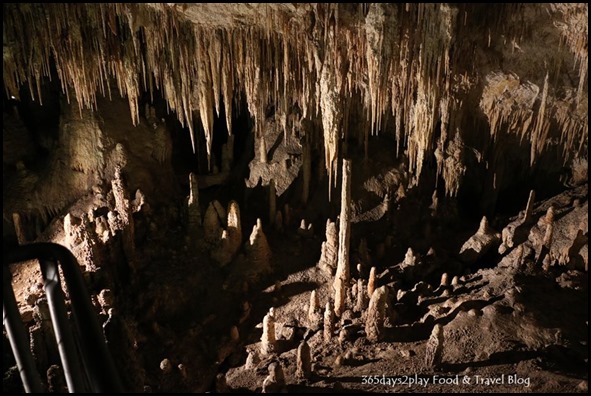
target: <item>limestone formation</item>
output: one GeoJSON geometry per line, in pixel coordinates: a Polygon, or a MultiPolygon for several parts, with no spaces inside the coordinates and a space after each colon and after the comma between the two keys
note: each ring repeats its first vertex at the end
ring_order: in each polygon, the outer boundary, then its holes
{"type": "Polygon", "coordinates": [[[296,357],[296,377],[300,379],[307,379],[311,377],[311,363],[312,359],[310,347],[306,341],[302,339],[302,341],[298,347],[296,357]]]}
{"type": "Polygon", "coordinates": [[[133,270],[137,270],[137,264],[135,257],[135,229],[132,209],[129,194],[119,166],[117,166],[115,170],[115,176],[111,183],[113,194],[115,201],[115,208],[123,226],[123,232],[122,236],[123,240],[123,249],[129,265],[133,270]]]}
{"type": "Polygon", "coordinates": [[[444,339],[443,326],[439,324],[436,324],[433,329],[430,337],[427,343],[425,354],[425,364],[427,367],[436,368],[441,366],[443,353],[443,345],[444,339]]]}
{"type": "Polygon", "coordinates": [[[336,223],[331,221],[330,219],[327,219],[326,228],[326,240],[322,243],[320,260],[318,264],[319,268],[323,270],[327,274],[332,276],[337,267],[338,247],[338,235],[336,227],[336,223]]]}
{"type": "Polygon", "coordinates": [[[440,286],[448,286],[449,282],[449,277],[447,273],[443,273],[441,277],[440,286]]]}
{"type": "Polygon", "coordinates": [[[221,237],[221,231],[222,233],[220,218],[213,202],[210,202],[207,209],[203,220],[204,238],[206,242],[213,245],[218,243],[221,237]]]}
{"type": "Polygon", "coordinates": [[[323,339],[325,343],[330,343],[332,339],[335,328],[334,317],[334,313],[331,302],[327,300],[326,307],[324,312],[323,335],[323,339]]]}
{"type": "Polygon", "coordinates": [[[318,297],[315,290],[313,290],[310,295],[310,300],[308,308],[308,317],[307,315],[308,323],[308,327],[312,329],[318,329],[322,321],[322,312],[319,303],[318,297]]]}
{"type": "Polygon", "coordinates": [[[483,256],[489,249],[500,241],[500,237],[489,225],[486,216],[484,216],[481,221],[478,231],[464,243],[460,250],[460,258],[465,262],[470,264],[473,263],[483,256]]]}
{"type": "Polygon", "coordinates": [[[363,312],[365,309],[367,305],[368,298],[367,296],[369,293],[366,294],[363,284],[363,281],[360,277],[357,282],[357,286],[356,301],[354,309],[355,312],[363,312]]]}
{"type": "Polygon", "coordinates": [[[371,267],[369,276],[367,289],[368,297],[370,298],[372,297],[375,290],[376,282],[376,269],[375,267],[371,267]]]}
{"type": "Polygon", "coordinates": [[[401,268],[405,269],[406,268],[411,268],[415,266],[417,259],[411,247],[409,247],[405,255],[405,257],[401,265],[401,268]]]}
{"type": "Polygon", "coordinates": [[[241,225],[240,210],[237,202],[233,200],[228,203],[227,222],[227,232],[229,253],[233,257],[236,255],[242,243],[242,232],[241,225]]]}
{"type": "Polygon", "coordinates": [[[333,285],[334,289],[334,312],[337,317],[341,317],[342,313],[346,310],[346,306],[347,286],[342,278],[337,277],[333,285]]]}
{"type": "Polygon", "coordinates": [[[253,227],[247,246],[247,255],[253,267],[262,272],[269,272],[271,269],[271,257],[272,253],[263,230],[261,220],[257,218],[257,222],[253,227]]]}
{"type": "Polygon", "coordinates": [[[268,366],[269,373],[263,382],[262,389],[262,393],[282,393],[282,391],[285,386],[285,378],[283,370],[281,364],[278,362],[273,362],[268,366]]]}
{"type": "Polygon", "coordinates": [[[261,351],[260,349],[262,355],[269,355],[276,352],[276,345],[275,322],[274,309],[270,308],[269,312],[265,316],[263,319],[263,333],[261,337],[261,351]]]}
{"type": "Polygon", "coordinates": [[[19,245],[24,245],[27,241],[26,235],[24,229],[21,217],[19,213],[13,213],[12,215],[15,231],[19,245]]]}
{"type": "Polygon", "coordinates": [[[523,215],[522,222],[524,224],[528,224],[531,222],[531,218],[535,201],[535,191],[531,190],[528,198],[527,205],[525,211],[523,215]]]}
{"type": "Polygon", "coordinates": [[[349,249],[350,237],[350,226],[351,210],[350,206],[351,198],[351,161],[344,159],[343,162],[342,173],[341,206],[339,230],[339,243],[337,263],[337,268],[335,276],[335,286],[336,284],[336,279],[340,279],[344,284],[348,284],[350,277],[349,249]]]}
{"type": "Polygon", "coordinates": [[[375,290],[370,300],[365,323],[365,331],[367,339],[372,342],[380,341],[384,335],[384,324],[388,291],[385,285],[375,290]]]}

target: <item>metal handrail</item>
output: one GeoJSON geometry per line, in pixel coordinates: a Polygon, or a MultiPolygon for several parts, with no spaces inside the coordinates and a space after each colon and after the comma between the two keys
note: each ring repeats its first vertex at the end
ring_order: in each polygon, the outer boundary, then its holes
{"type": "Polygon", "coordinates": [[[69,393],[86,392],[122,392],[121,382],[108,349],[76,259],[68,249],[55,243],[34,243],[16,247],[4,252],[3,285],[3,319],[24,387],[26,392],[44,392],[44,388],[37,370],[29,347],[28,336],[20,316],[11,282],[11,274],[7,267],[10,264],[39,259],[52,321],[69,393]],[[61,265],[64,280],[69,292],[76,333],[79,337],[80,343],[78,350],[68,317],[63,292],[61,288],[57,262],[61,265]]]}

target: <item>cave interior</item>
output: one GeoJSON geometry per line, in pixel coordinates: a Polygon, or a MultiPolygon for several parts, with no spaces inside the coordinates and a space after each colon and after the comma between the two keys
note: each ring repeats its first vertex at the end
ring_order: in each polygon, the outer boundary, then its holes
{"type": "MultiPolygon", "coordinates": [[[[132,392],[459,392],[588,392],[588,5],[584,3],[505,4],[387,3],[4,3],[3,8],[3,250],[46,241],[66,246],[75,256],[124,390],[132,392]]],[[[50,392],[68,392],[37,260],[10,265],[11,282],[43,387],[50,392]]],[[[23,392],[23,385],[4,329],[3,392],[23,392]]],[[[63,284],[68,309],[71,303],[67,285],[63,284]]]]}

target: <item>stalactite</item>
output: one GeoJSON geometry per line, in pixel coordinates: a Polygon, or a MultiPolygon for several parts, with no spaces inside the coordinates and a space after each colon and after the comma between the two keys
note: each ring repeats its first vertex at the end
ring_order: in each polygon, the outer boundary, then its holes
{"type": "Polygon", "coordinates": [[[191,20],[173,4],[98,3],[94,4],[56,3],[37,5],[11,3],[4,6],[4,43],[3,74],[6,93],[17,98],[22,85],[29,89],[32,98],[41,102],[41,85],[54,66],[66,98],[76,101],[80,109],[96,109],[97,93],[111,97],[111,79],[122,96],[128,99],[133,124],[139,123],[139,103],[142,92],[160,90],[170,110],[175,112],[182,125],[188,127],[195,150],[194,118],[200,120],[205,134],[206,152],[211,155],[214,116],[224,106],[228,132],[232,134],[232,114],[243,93],[255,124],[256,138],[264,142],[266,124],[265,113],[270,104],[281,117],[285,141],[294,127],[287,111],[296,103],[305,119],[321,116],[323,128],[320,145],[324,147],[324,163],[331,185],[335,183],[340,142],[358,136],[368,148],[368,136],[384,129],[391,114],[397,156],[405,148],[413,184],[417,182],[425,162],[434,152],[449,195],[457,195],[462,159],[445,172],[441,156],[457,135],[464,135],[473,109],[461,97],[473,95],[484,84],[479,104],[488,121],[493,142],[504,133],[514,134],[531,144],[531,162],[535,162],[557,133],[565,161],[585,151],[588,140],[587,86],[588,74],[588,5],[553,3],[544,8],[555,20],[555,27],[572,59],[564,59],[578,70],[578,82],[554,90],[552,73],[563,66],[549,64],[542,90],[537,85],[543,77],[532,82],[493,69],[486,77],[473,69],[465,55],[495,46],[490,41],[502,35],[510,43],[514,32],[502,30],[503,19],[517,20],[529,11],[530,6],[514,7],[507,5],[495,8],[495,18],[481,18],[482,6],[442,4],[367,4],[365,14],[340,16],[348,11],[335,4],[316,4],[306,18],[297,19],[270,6],[265,20],[249,25],[234,23],[212,28],[191,20]],[[360,124],[365,125],[359,132],[348,127],[352,103],[362,104],[360,124]],[[472,33],[487,27],[486,39],[472,33]],[[465,45],[464,34],[473,35],[465,45]]]}

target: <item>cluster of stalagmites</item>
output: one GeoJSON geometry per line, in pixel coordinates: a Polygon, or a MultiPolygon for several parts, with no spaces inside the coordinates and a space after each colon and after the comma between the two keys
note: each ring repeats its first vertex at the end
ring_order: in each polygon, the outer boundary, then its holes
{"type": "Polygon", "coordinates": [[[571,269],[587,270],[587,263],[588,203],[586,199],[587,191],[587,185],[581,185],[574,190],[576,198],[572,198],[566,192],[544,203],[535,205],[535,192],[531,190],[525,209],[502,229],[500,235],[490,228],[487,221],[483,218],[479,230],[465,243],[460,252],[460,256],[467,262],[472,263],[483,256],[489,248],[497,247],[498,253],[506,257],[506,260],[523,263],[526,257],[532,255],[537,265],[545,270],[554,265],[559,265],[571,269]]]}
{"type": "MultiPolygon", "coordinates": [[[[189,177],[190,181],[190,194],[187,200],[187,231],[188,243],[200,248],[208,249],[211,253],[211,258],[223,268],[236,259],[243,244],[243,237],[239,204],[233,200],[229,202],[226,210],[219,201],[215,200],[209,203],[205,212],[202,217],[199,201],[199,183],[195,174],[191,173],[189,177]]],[[[244,245],[244,253],[255,276],[271,273],[271,261],[272,253],[264,231],[261,219],[258,219],[244,245]]],[[[281,228],[284,221],[280,211],[276,211],[275,226],[281,228]]],[[[289,208],[286,206],[286,218],[289,218],[289,208]]]]}
{"type": "Polygon", "coordinates": [[[112,189],[107,195],[105,208],[92,207],[87,213],[82,213],[79,218],[69,212],[63,219],[64,243],[74,254],[80,264],[85,266],[87,271],[94,271],[104,262],[103,257],[106,253],[105,246],[112,237],[120,234],[122,239],[122,246],[125,257],[130,267],[133,271],[137,270],[137,265],[135,249],[135,230],[133,214],[142,210],[145,203],[143,193],[138,189],[135,195],[135,199],[131,201],[120,167],[116,167],[114,178],[111,183],[112,189]]]}

